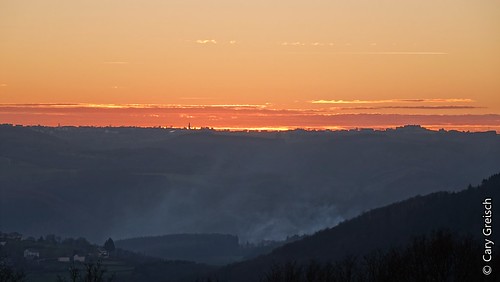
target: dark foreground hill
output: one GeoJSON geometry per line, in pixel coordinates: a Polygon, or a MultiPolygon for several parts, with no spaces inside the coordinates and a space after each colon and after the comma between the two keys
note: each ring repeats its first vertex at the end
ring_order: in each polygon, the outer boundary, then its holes
{"type": "MultiPolygon", "coordinates": [[[[268,255],[244,262],[230,265],[215,275],[225,281],[257,281],[273,271],[273,266],[294,263],[298,265],[307,263],[313,260],[320,263],[340,261],[346,258],[360,258],[377,250],[385,252],[391,248],[405,248],[417,236],[428,236],[439,230],[445,230],[445,235],[440,235],[430,241],[429,245],[416,243],[406,248],[420,248],[418,252],[425,252],[426,248],[432,250],[432,246],[437,242],[445,248],[449,245],[442,243],[447,241],[451,244],[450,255],[471,259],[471,264],[478,265],[478,269],[471,269],[480,273],[483,262],[482,257],[485,248],[484,243],[486,238],[494,242],[499,242],[498,226],[493,218],[493,231],[490,237],[483,234],[485,226],[485,208],[493,206],[493,214],[500,197],[500,174],[497,174],[482,182],[481,186],[454,193],[444,192],[435,193],[425,196],[420,196],[367,212],[353,219],[341,223],[335,227],[323,230],[311,236],[278,248],[268,255]],[[457,255],[452,248],[454,243],[462,250],[462,247],[471,252],[457,255]],[[472,245],[467,247],[469,243],[460,243],[463,238],[469,238],[472,245]],[[491,202],[491,206],[486,205],[482,202],[491,202]]],[[[401,264],[411,264],[411,261],[402,261],[401,264]]],[[[401,255],[408,251],[400,251],[401,255]]],[[[446,259],[445,255],[442,260],[446,259]]]]}

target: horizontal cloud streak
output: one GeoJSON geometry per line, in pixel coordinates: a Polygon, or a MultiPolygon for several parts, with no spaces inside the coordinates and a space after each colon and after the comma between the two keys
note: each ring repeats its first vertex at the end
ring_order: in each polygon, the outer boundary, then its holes
{"type": "Polygon", "coordinates": [[[453,98],[445,98],[443,99],[396,99],[374,100],[313,100],[309,103],[316,104],[371,104],[392,103],[403,103],[407,102],[412,103],[470,103],[475,101],[471,99],[453,98]]]}
{"type": "MultiPolygon", "coordinates": [[[[201,105],[162,104],[106,104],[84,103],[48,103],[26,104],[20,104],[15,103],[11,104],[0,104],[0,108],[6,109],[7,108],[48,108],[46,109],[55,108],[65,108],[72,109],[79,108],[83,109],[88,108],[92,109],[96,108],[101,109],[161,109],[184,108],[189,109],[193,108],[197,108],[230,107],[244,107],[263,108],[267,106],[266,104],[223,104],[201,105]]],[[[195,97],[185,97],[184,99],[209,99],[211,98],[195,97]]]]}
{"type": "Polygon", "coordinates": [[[448,53],[444,52],[416,52],[408,51],[406,52],[337,52],[337,54],[343,54],[362,55],[448,55],[448,53]]]}
{"type": "Polygon", "coordinates": [[[443,99],[402,99],[399,101],[406,102],[422,102],[441,103],[451,103],[455,102],[460,103],[468,103],[475,102],[475,101],[471,99],[455,98],[447,98],[443,99]]]}
{"type": "Polygon", "coordinates": [[[487,107],[469,106],[448,105],[444,105],[442,106],[390,106],[368,107],[347,107],[339,108],[337,109],[344,110],[367,110],[388,109],[412,109],[433,110],[450,110],[471,109],[483,109],[487,107]]]}

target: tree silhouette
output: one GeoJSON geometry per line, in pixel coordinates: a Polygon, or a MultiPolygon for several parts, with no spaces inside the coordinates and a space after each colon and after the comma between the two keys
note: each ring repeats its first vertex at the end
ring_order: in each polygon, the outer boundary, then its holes
{"type": "Polygon", "coordinates": [[[109,252],[113,252],[115,250],[115,246],[114,241],[110,238],[108,238],[104,244],[104,249],[109,252]]]}
{"type": "MultiPolygon", "coordinates": [[[[105,277],[107,270],[102,266],[102,262],[99,260],[94,263],[88,263],[84,264],[84,269],[81,269],[74,265],[72,265],[69,269],[70,282],[112,282],[116,276],[114,274],[109,277],[105,277]]],[[[67,282],[65,277],[58,276],[57,282],[67,282]]]]}
{"type": "MultiPolygon", "coordinates": [[[[263,277],[262,282],[315,282],[340,281],[344,282],[361,281],[379,282],[414,281],[491,281],[498,281],[498,274],[494,273],[488,277],[484,276],[480,271],[482,266],[481,255],[482,251],[479,242],[470,237],[462,237],[445,230],[438,230],[429,235],[424,235],[416,237],[406,245],[385,251],[376,251],[366,255],[359,259],[353,256],[349,256],[340,261],[322,263],[313,260],[306,264],[299,264],[295,262],[286,262],[282,264],[274,264],[263,277]]],[[[494,268],[500,267],[499,260],[490,262],[494,268]]]]}

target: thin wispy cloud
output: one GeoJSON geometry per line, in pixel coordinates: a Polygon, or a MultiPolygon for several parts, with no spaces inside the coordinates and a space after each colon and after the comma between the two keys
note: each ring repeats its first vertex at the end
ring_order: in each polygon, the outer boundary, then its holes
{"type": "Polygon", "coordinates": [[[394,99],[372,100],[313,100],[308,102],[315,104],[372,104],[393,103],[403,103],[407,102],[410,103],[470,103],[475,101],[471,99],[453,98],[440,98],[438,99],[394,99]]]}
{"type": "MultiPolygon", "coordinates": [[[[349,55],[417,55],[421,56],[428,55],[447,55],[450,53],[439,51],[384,51],[333,51],[324,50],[324,54],[349,55]]],[[[290,42],[286,41],[279,44],[285,46],[305,47],[307,46],[320,47],[324,46],[331,47],[335,46],[335,43],[331,42],[308,42],[294,41],[290,42]]],[[[369,42],[358,46],[367,46],[373,48],[379,45],[375,42],[369,42]]],[[[346,47],[350,47],[354,44],[348,42],[339,44],[346,47]]],[[[304,52],[307,53],[312,53],[310,52],[304,52]]],[[[296,54],[301,54],[300,52],[296,54]]]]}
{"type": "Polygon", "coordinates": [[[422,102],[441,103],[469,103],[476,102],[472,99],[462,98],[439,98],[435,99],[402,99],[399,101],[408,102],[422,102]]]}
{"type": "Polygon", "coordinates": [[[333,54],[339,54],[358,55],[448,55],[448,53],[444,52],[422,52],[416,51],[418,52],[412,51],[407,51],[403,52],[336,52],[333,54]]]}
{"type": "Polygon", "coordinates": [[[306,44],[307,43],[300,42],[296,41],[298,42],[282,42],[281,45],[284,46],[305,46],[306,44]]]}
{"type": "Polygon", "coordinates": [[[0,87],[6,87],[8,85],[6,84],[0,84],[0,87]]]}
{"type": "Polygon", "coordinates": [[[125,61],[124,61],[107,61],[102,63],[106,64],[119,65],[121,65],[129,64],[129,62],[125,61]]]}
{"type": "Polygon", "coordinates": [[[317,46],[315,47],[324,46],[334,46],[335,44],[331,42],[305,42],[296,41],[292,42],[284,42],[280,43],[280,45],[285,46],[317,46]]]}
{"type": "MultiPolygon", "coordinates": [[[[181,104],[106,104],[84,103],[45,103],[23,104],[12,104],[4,103],[0,104],[0,108],[6,109],[7,108],[31,108],[62,109],[66,108],[71,109],[79,108],[83,109],[87,108],[118,109],[181,109],[208,108],[225,108],[229,109],[233,108],[237,109],[242,108],[248,108],[263,109],[269,107],[271,104],[198,104],[187,104],[189,105],[181,104]]],[[[197,97],[193,97],[193,99],[197,99],[197,97]]],[[[110,88],[116,88],[114,86],[110,88]]]]}
{"type": "Polygon", "coordinates": [[[400,100],[392,99],[390,100],[314,100],[310,101],[310,103],[315,104],[365,104],[384,103],[393,103],[400,100]]]}
{"type": "Polygon", "coordinates": [[[290,54],[319,54],[342,55],[381,55],[392,56],[390,55],[399,56],[428,56],[426,55],[433,56],[440,56],[449,55],[449,53],[443,52],[347,52],[341,51],[343,52],[317,51],[303,51],[299,52],[296,51],[292,52],[287,52],[290,54]]]}
{"type": "Polygon", "coordinates": [[[240,43],[236,40],[229,40],[223,41],[225,40],[209,39],[199,39],[195,40],[185,40],[185,42],[203,45],[236,45],[240,43]]]}
{"type": "Polygon", "coordinates": [[[411,109],[432,110],[450,110],[471,109],[483,109],[487,107],[469,106],[448,105],[444,105],[442,106],[390,106],[368,107],[344,107],[336,108],[334,109],[345,110],[368,110],[389,109],[411,109]]]}
{"type": "Polygon", "coordinates": [[[201,40],[202,39],[194,41],[199,44],[217,44],[217,41],[213,39],[203,39],[201,40]]]}

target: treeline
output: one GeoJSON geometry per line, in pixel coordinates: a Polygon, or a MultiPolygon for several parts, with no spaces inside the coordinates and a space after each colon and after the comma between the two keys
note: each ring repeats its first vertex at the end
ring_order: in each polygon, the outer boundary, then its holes
{"type": "Polygon", "coordinates": [[[25,265],[25,259],[23,256],[23,252],[28,249],[30,250],[37,251],[39,259],[56,259],[61,256],[72,256],[75,254],[86,255],[89,253],[95,253],[98,247],[92,244],[86,239],[81,237],[79,238],[69,238],[61,239],[61,237],[51,234],[44,236],[41,236],[37,239],[30,237],[20,240],[7,240],[5,245],[0,247],[0,256],[8,257],[9,259],[14,261],[18,265],[25,265]]]}
{"type": "Polygon", "coordinates": [[[482,271],[484,264],[482,257],[484,252],[480,243],[470,237],[457,237],[446,231],[438,231],[429,236],[421,236],[416,238],[405,247],[395,248],[384,252],[376,251],[362,257],[347,257],[340,261],[322,263],[313,260],[306,264],[302,264],[292,261],[273,265],[261,278],[260,282],[340,282],[369,281],[373,282],[410,281],[434,281],[438,282],[449,281],[498,281],[500,268],[499,260],[494,258],[490,265],[494,271],[488,276],[484,275],[482,271]]]}

